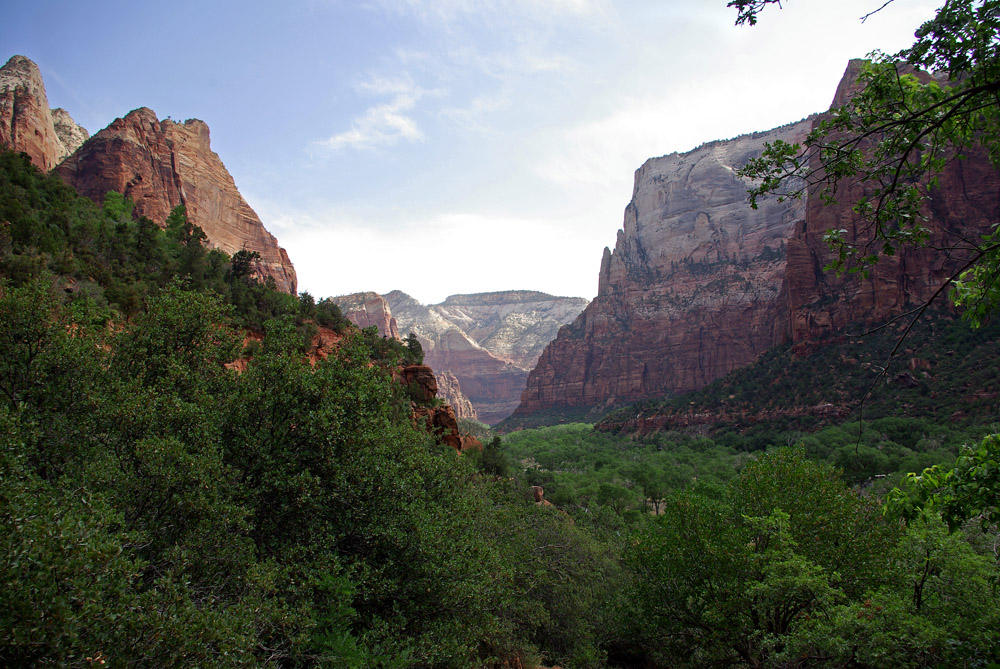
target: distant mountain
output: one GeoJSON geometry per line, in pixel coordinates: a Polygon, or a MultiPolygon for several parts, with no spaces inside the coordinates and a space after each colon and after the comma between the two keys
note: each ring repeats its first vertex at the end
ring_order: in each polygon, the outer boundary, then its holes
{"type": "MultiPolygon", "coordinates": [[[[764,142],[801,142],[823,117],[819,116],[762,133],[709,143],[689,152],[650,159],[636,172],[634,189],[614,251],[606,249],[600,271],[598,296],[545,350],[530,376],[511,425],[544,424],[572,418],[596,418],[611,408],[695,390],[751,362],[774,346],[840,335],[849,324],[878,323],[928,299],[964,261],[960,256],[935,250],[949,246],[949,240],[978,237],[1000,220],[1000,179],[985,155],[951,163],[944,171],[928,205],[926,224],[932,233],[926,249],[909,248],[880,261],[867,280],[857,275],[838,276],[824,270],[833,257],[822,237],[829,228],[844,229],[849,240],[863,241],[864,227],[851,205],[864,193],[858,185],[847,185],[837,193],[838,204],[828,206],[816,195],[783,202],[768,198],[754,211],[747,205],[747,184],[733,171],[761,152],[764,142]]],[[[834,99],[841,104],[855,91],[862,61],[851,61],[834,99]]]]}
{"type": "Polygon", "coordinates": [[[35,63],[22,56],[13,56],[0,71],[0,143],[28,154],[35,165],[46,171],[54,169],[80,193],[100,204],[107,192],[113,190],[134,199],[136,216],[146,216],[161,226],[172,209],[184,204],[189,220],[203,229],[211,246],[232,254],[244,249],[258,252],[262,257],[253,270],[259,277],[273,279],[280,291],[296,294],[296,274],[290,259],[239,192],[231,175],[210,146],[209,128],[203,121],[193,119],[180,123],[158,119],[153,111],[142,107],[117,120],[91,137],[62,109],[50,110],[41,75],[35,63]]]}
{"type": "MultiPolygon", "coordinates": [[[[534,291],[509,291],[475,294],[452,295],[440,304],[426,306],[398,290],[385,295],[401,333],[415,332],[424,347],[426,363],[439,374],[450,373],[477,412],[479,420],[493,424],[509,415],[516,406],[529,371],[548,342],[554,338],[560,327],[574,319],[588,303],[583,298],[557,297],[534,291]]],[[[443,388],[450,386],[450,381],[441,384],[443,388]]]]}
{"type": "Polygon", "coordinates": [[[400,339],[400,334],[386,298],[373,292],[363,292],[331,298],[334,303],[340,308],[343,315],[360,328],[376,327],[380,335],[394,339],[400,339]]]}

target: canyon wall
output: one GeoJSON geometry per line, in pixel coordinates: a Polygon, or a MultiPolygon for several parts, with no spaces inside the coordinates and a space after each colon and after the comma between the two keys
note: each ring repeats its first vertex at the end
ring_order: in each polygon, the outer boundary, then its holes
{"type": "MultiPolygon", "coordinates": [[[[959,236],[985,232],[1000,216],[998,176],[983,155],[952,163],[945,171],[925,210],[932,238],[928,249],[909,249],[879,262],[866,281],[858,275],[837,276],[823,270],[833,257],[822,236],[829,229],[846,229],[848,241],[864,239],[865,230],[850,206],[863,192],[856,183],[838,191],[838,204],[826,207],[816,192],[780,204],[774,196],[761,201],[757,211],[746,203],[749,184],[737,178],[733,171],[762,150],[764,142],[800,142],[822,117],[816,117],[770,131],[707,144],[692,151],[649,160],[636,172],[634,190],[614,252],[606,248],[600,268],[598,298],[548,346],[530,375],[514,418],[595,415],[614,406],[695,390],[754,359],[774,345],[824,336],[850,323],[882,321],[931,296],[961,264],[960,255],[931,250],[952,244],[959,236]]],[[[835,95],[834,104],[840,106],[854,93],[861,61],[852,61],[835,95]]]]}
{"type": "MultiPolygon", "coordinates": [[[[883,256],[870,270],[868,279],[856,274],[837,275],[823,270],[835,257],[823,238],[827,230],[845,230],[845,240],[858,245],[871,240],[870,226],[853,211],[853,203],[870,194],[862,183],[846,180],[838,185],[837,202],[827,206],[820,197],[809,197],[804,219],[798,222],[788,243],[786,280],[783,290],[783,301],[788,314],[790,340],[800,342],[843,330],[847,325],[856,323],[879,324],[927,300],[973,256],[961,239],[978,239],[1000,220],[1000,176],[993,167],[985,150],[976,147],[965,152],[965,159],[951,161],[939,176],[937,188],[922,184],[928,197],[921,213],[930,236],[925,247],[904,247],[894,256],[883,256]]],[[[833,108],[845,104],[859,89],[857,79],[864,61],[854,59],[849,65],[834,97],[833,108]]],[[[908,70],[925,81],[931,78],[929,74],[908,70]]],[[[822,120],[822,116],[814,120],[814,127],[822,120]]]]}
{"type": "Polygon", "coordinates": [[[508,291],[467,295],[453,295],[440,304],[425,306],[399,290],[385,295],[402,334],[415,333],[425,350],[425,363],[435,369],[446,397],[455,405],[464,405],[462,397],[467,398],[479,421],[493,424],[508,416],[517,407],[529,370],[546,344],[563,324],[573,319],[588,303],[582,298],[557,297],[534,291],[508,291]],[[451,378],[441,379],[443,374],[450,374],[451,378]]]}
{"type": "Polygon", "coordinates": [[[605,248],[600,270],[598,296],[572,324],[561,329],[530,375],[516,416],[559,408],[610,407],[632,401],[696,389],[735,368],[747,364],[779,340],[787,329],[787,319],[778,299],[784,279],[786,244],[796,221],[803,219],[806,203],[803,199],[781,204],[769,199],[755,211],[746,205],[747,184],[735,176],[734,169],[759,153],[764,141],[800,142],[812,124],[806,120],[774,130],[707,144],[692,151],[649,160],[636,172],[633,192],[614,251],[605,248]]]}
{"type": "Polygon", "coordinates": [[[136,204],[136,213],[163,225],[167,216],[178,205],[184,205],[189,220],[204,230],[210,245],[231,255],[243,249],[258,252],[261,257],[253,270],[260,279],[273,279],[279,290],[295,294],[297,289],[295,270],[285,250],[279,246],[275,237],[265,229],[259,217],[241,196],[233,179],[217,155],[211,150],[209,127],[202,121],[194,119],[179,123],[168,120],[158,120],[154,112],[147,108],[139,108],[118,119],[86,141],[56,168],[58,173],[81,194],[99,203],[107,192],[113,190],[130,197],[136,204]]]}
{"type": "Polygon", "coordinates": [[[27,153],[38,168],[44,171],[50,170],[78,147],[77,138],[86,136],[86,131],[76,124],[63,109],[50,110],[42,76],[36,64],[23,56],[12,56],[0,70],[0,143],[17,151],[27,153]]]}

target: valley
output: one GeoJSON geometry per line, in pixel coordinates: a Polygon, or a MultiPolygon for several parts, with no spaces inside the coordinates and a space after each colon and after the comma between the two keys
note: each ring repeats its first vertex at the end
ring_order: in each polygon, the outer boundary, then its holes
{"type": "MultiPolygon", "coordinates": [[[[315,296],[299,277],[316,276],[312,258],[298,270],[273,232],[323,224],[273,215],[275,203],[243,196],[201,120],[176,121],[139,106],[92,134],[62,109],[50,109],[41,69],[28,57],[13,55],[0,70],[0,660],[3,666],[477,667],[483,669],[734,667],[994,667],[1000,660],[1000,321],[1000,172],[997,168],[997,3],[950,0],[900,56],[850,60],[827,108],[796,121],[648,159],[637,168],[616,241],[595,262],[597,294],[591,299],[522,288],[519,258],[510,258],[509,289],[480,290],[452,253],[407,256],[406,277],[436,279],[445,298],[425,305],[408,284],[380,293],[394,261],[386,248],[348,244],[323,248],[331,274],[352,255],[366,258],[367,271],[342,282],[361,291],[315,296]]],[[[420,100],[447,96],[445,89],[415,89],[403,80],[377,80],[358,89],[398,96],[323,144],[327,150],[357,144],[391,162],[392,131],[416,144],[427,140],[409,115],[420,100]]],[[[466,253],[486,259],[520,228],[512,223],[466,253]]],[[[750,25],[776,1],[728,3],[750,25]]],[[[329,215],[358,218],[372,241],[383,222],[345,206],[329,215]]],[[[437,236],[414,222],[393,244],[437,236]]],[[[277,172],[262,164],[247,193],[277,172]]],[[[554,265],[569,243],[548,248],[554,265]]]]}

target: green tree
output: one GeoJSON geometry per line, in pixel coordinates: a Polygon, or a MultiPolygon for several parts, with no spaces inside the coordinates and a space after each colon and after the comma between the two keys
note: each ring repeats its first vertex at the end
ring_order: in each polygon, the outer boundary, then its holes
{"type": "Polygon", "coordinates": [[[909,474],[901,487],[891,491],[887,504],[888,513],[914,521],[922,512],[935,511],[939,513],[953,532],[971,518],[979,521],[984,531],[990,527],[1000,524],[1000,435],[994,434],[985,437],[980,443],[970,446],[965,446],[953,466],[939,464],[924,470],[919,474],[909,474]]]}
{"type": "MultiPolygon", "coordinates": [[[[868,190],[853,206],[868,227],[859,234],[849,236],[846,230],[829,230],[827,240],[839,253],[832,267],[863,272],[883,255],[894,255],[901,247],[925,244],[929,233],[923,223],[927,203],[944,168],[955,160],[985,152],[995,167],[1000,165],[1000,52],[996,47],[996,35],[1000,27],[1000,0],[946,0],[935,17],[918,28],[914,45],[895,54],[874,53],[858,77],[862,90],[844,106],[836,109],[812,131],[801,146],[780,141],[767,145],[761,157],[751,161],[738,173],[759,183],[751,191],[751,206],[762,196],[777,193],[782,197],[797,197],[811,188],[827,201],[834,201],[838,186],[849,180],[860,180],[868,190]],[[948,75],[947,79],[920,75],[920,70],[948,75]]],[[[976,327],[1000,305],[1000,228],[995,228],[978,239],[964,239],[949,249],[963,259],[959,268],[939,292],[953,286],[953,300],[963,308],[965,317],[976,327]]],[[[727,5],[738,10],[737,23],[756,23],[758,13],[778,0],[734,0],[727,5]]]]}
{"type": "Polygon", "coordinates": [[[762,666],[773,661],[804,622],[838,602],[856,599],[893,577],[887,566],[896,535],[894,527],[883,521],[874,502],[857,497],[829,467],[806,460],[801,450],[781,449],[745,467],[739,479],[721,495],[711,490],[682,492],[667,497],[662,513],[635,537],[625,559],[634,576],[630,598],[635,608],[624,613],[633,623],[632,636],[656,666],[676,666],[683,657],[690,667],[729,663],[762,666]]]}

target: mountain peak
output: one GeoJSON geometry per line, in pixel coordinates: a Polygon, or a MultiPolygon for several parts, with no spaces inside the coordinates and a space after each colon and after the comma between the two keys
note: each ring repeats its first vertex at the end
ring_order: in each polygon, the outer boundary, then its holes
{"type": "Polygon", "coordinates": [[[47,172],[68,154],[55,130],[41,74],[36,64],[25,56],[15,55],[0,69],[0,143],[18,151],[27,153],[35,165],[47,172]]]}

